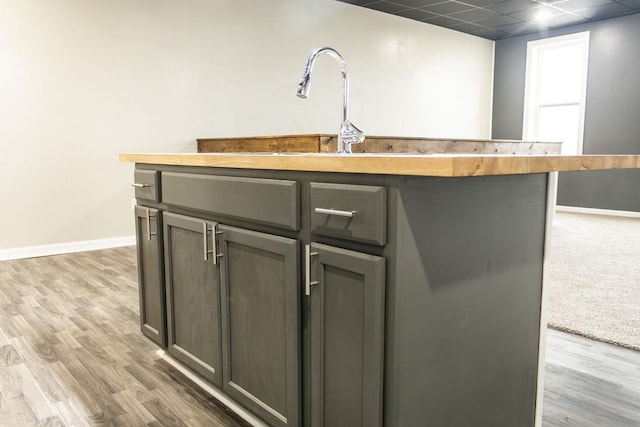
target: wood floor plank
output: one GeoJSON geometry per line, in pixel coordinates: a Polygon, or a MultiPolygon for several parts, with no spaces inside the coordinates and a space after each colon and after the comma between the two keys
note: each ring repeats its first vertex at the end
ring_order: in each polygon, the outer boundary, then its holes
{"type": "Polygon", "coordinates": [[[13,345],[9,344],[4,345],[0,346],[0,366],[6,367],[18,364],[23,362],[22,358],[13,345]]]}
{"type": "Polygon", "coordinates": [[[81,335],[79,332],[84,332],[77,328],[74,322],[69,322],[74,326],[70,326],[66,329],[56,333],[56,337],[60,343],[62,348],[73,349],[77,349],[82,346],[75,338],[76,336],[81,335]]]}
{"type": "Polygon", "coordinates": [[[160,386],[160,382],[139,365],[135,365],[126,365],[123,369],[133,378],[141,385],[148,390],[154,390],[160,386]]]}
{"type": "Polygon", "coordinates": [[[30,370],[23,363],[9,367],[14,375],[21,378],[21,396],[28,405],[36,419],[40,421],[57,415],[55,407],[51,404],[55,403],[49,400],[30,370]]]}
{"type": "Polygon", "coordinates": [[[154,399],[143,403],[144,407],[153,414],[156,419],[163,425],[167,426],[184,427],[188,426],[177,416],[175,414],[165,403],[158,399],[154,399]]]}
{"type": "Polygon", "coordinates": [[[136,393],[129,390],[124,390],[113,395],[114,399],[120,404],[125,411],[125,416],[120,416],[120,421],[128,420],[129,424],[127,425],[145,425],[158,419],[145,407],[145,404],[138,400],[139,396],[136,393]]]}
{"type": "Polygon", "coordinates": [[[40,423],[33,412],[30,406],[22,396],[4,400],[3,402],[5,406],[0,411],[0,426],[7,427],[13,426],[28,427],[38,427],[40,423]]]}
{"type": "Polygon", "coordinates": [[[59,416],[62,421],[62,425],[67,426],[76,426],[81,427],[89,425],[84,414],[77,404],[73,399],[65,399],[65,400],[58,402],[55,404],[57,408],[59,416]]]}
{"type": "Polygon", "coordinates": [[[613,427],[640,426],[640,352],[614,346],[567,333],[549,329],[547,335],[546,372],[543,411],[543,426],[577,426],[584,427],[609,426],[613,427]]]}
{"type": "Polygon", "coordinates": [[[48,363],[43,363],[41,358],[33,351],[23,336],[10,339],[16,351],[20,353],[21,361],[20,365],[24,365],[28,373],[34,377],[39,388],[45,395],[50,402],[56,402],[69,397],[65,388],[57,381],[52,372],[48,367],[48,363]]]}
{"type": "Polygon", "coordinates": [[[4,401],[22,397],[22,378],[13,371],[12,371],[10,367],[0,367],[0,397],[1,395],[4,401]]]}
{"type": "Polygon", "coordinates": [[[90,391],[85,389],[81,383],[76,380],[63,363],[60,361],[47,366],[49,367],[54,376],[69,392],[70,398],[68,402],[57,402],[63,410],[60,413],[65,421],[68,417],[67,415],[77,414],[77,416],[88,424],[88,417],[92,414],[100,412],[100,407],[95,397],[90,391]]]}
{"type": "Polygon", "coordinates": [[[40,421],[40,426],[43,427],[64,427],[64,423],[59,415],[56,415],[40,421]]]}

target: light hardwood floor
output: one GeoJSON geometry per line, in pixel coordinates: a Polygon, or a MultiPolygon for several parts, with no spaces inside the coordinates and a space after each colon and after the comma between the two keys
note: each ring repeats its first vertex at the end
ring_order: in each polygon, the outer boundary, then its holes
{"type": "Polygon", "coordinates": [[[83,426],[87,425],[158,426],[232,426],[245,425],[210,398],[189,385],[189,381],[155,354],[157,348],[140,333],[135,249],[128,247],[107,250],[4,262],[0,264],[0,426],[83,426]]]}
{"type": "Polygon", "coordinates": [[[543,426],[605,427],[640,426],[640,352],[624,348],[551,329],[547,329],[547,342],[543,414],[543,426]]]}
{"type": "MultiPolygon", "coordinates": [[[[241,426],[246,425],[155,354],[157,348],[140,333],[135,248],[127,247],[114,249],[31,259],[0,262],[0,426],[84,426],[88,425],[161,426],[241,426]]],[[[550,330],[548,335],[543,426],[640,426],[640,353],[550,330]]]]}

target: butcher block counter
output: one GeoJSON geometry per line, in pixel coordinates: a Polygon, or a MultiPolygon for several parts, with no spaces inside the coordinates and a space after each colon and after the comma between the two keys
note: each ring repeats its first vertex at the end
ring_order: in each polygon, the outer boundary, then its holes
{"type": "Polygon", "coordinates": [[[572,171],[635,168],[640,167],[640,155],[577,155],[571,156],[555,155],[439,154],[400,154],[378,153],[363,154],[305,153],[162,153],[155,154],[120,154],[120,161],[133,163],[226,168],[355,173],[423,176],[439,176],[452,177],[541,173],[556,171],[572,171]]]}
{"type": "Polygon", "coordinates": [[[640,156],[608,155],[565,156],[537,154],[397,153],[264,153],[120,154],[120,161],[136,163],[133,179],[137,204],[135,211],[142,332],[162,349],[164,358],[256,425],[283,426],[486,426],[541,426],[544,369],[546,264],[555,194],[554,171],[640,168],[640,156]]]}

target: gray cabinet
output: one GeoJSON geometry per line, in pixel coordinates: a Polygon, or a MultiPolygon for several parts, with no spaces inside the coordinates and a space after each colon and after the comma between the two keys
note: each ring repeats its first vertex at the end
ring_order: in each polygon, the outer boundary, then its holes
{"type": "Polygon", "coordinates": [[[132,186],[135,190],[135,195],[136,199],[151,202],[159,202],[161,199],[161,194],[159,182],[160,182],[160,172],[156,170],[142,170],[136,169],[134,173],[134,182],[132,186]]]}
{"type": "Polygon", "coordinates": [[[169,354],[202,378],[220,389],[230,398],[272,426],[297,427],[303,424],[302,344],[304,336],[305,372],[305,418],[311,426],[381,426],[383,410],[385,260],[381,257],[318,243],[306,245],[315,256],[306,259],[304,273],[301,253],[302,241],[329,238],[380,253],[379,247],[386,244],[386,191],[385,187],[311,182],[301,193],[301,184],[294,180],[218,176],[168,171],[137,171],[137,197],[162,210],[139,208],[137,214],[142,316],[144,333],[156,335],[169,354]],[[305,301],[303,278],[316,284],[305,301]],[[161,190],[155,197],[150,189],[161,183],[161,190]],[[160,285],[149,292],[147,282],[160,285]],[[303,196],[309,204],[301,204],[303,196]]]}
{"type": "Polygon", "coordinates": [[[142,206],[136,206],[135,213],[136,242],[138,266],[140,314],[141,331],[153,341],[164,348],[167,344],[166,329],[166,316],[163,266],[161,230],[161,214],[158,210],[142,206]]]}
{"type": "Polygon", "coordinates": [[[296,240],[219,224],[197,218],[166,212],[164,222],[167,298],[168,353],[212,383],[220,387],[232,398],[274,426],[299,426],[300,388],[300,337],[299,252],[296,240]]]}
{"type": "Polygon", "coordinates": [[[228,217],[279,227],[290,230],[299,230],[299,186],[296,181],[239,177],[213,176],[189,173],[182,173],[162,172],[162,199],[166,204],[221,215],[228,217]]]}
{"type": "Polygon", "coordinates": [[[219,227],[222,300],[223,376],[223,390],[232,398],[258,415],[273,426],[300,426],[300,301],[299,246],[297,240],[223,225],[219,227]]]}
{"type": "Polygon", "coordinates": [[[385,264],[384,258],[320,244],[312,243],[308,249],[309,265],[308,275],[310,299],[310,359],[311,381],[310,389],[311,411],[310,418],[312,426],[382,426],[383,384],[385,264]]]}
{"type": "Polygon", "coordinates": [[[212,383],[220,387],[222,381],[221,368],[220,292],[219,272],[214,262],[216,255],[214,249],[215,239],[214,234],[216,224],[197,218],[167,212],[164,216],[164,246],[166,267],[165,271],[167,307],[168,353],[212,383]]]}

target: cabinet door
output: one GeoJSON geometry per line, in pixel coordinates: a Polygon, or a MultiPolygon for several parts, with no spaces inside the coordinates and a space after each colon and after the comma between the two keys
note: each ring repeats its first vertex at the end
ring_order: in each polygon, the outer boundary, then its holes
{"type": "Polygon", "coordinates": [[[297,241],[290,239],[221,225],[221,250],[223,254],[221,272],[223,305],[222,309],[224,374],[223,389],[227,394],[262,418],[273,426],[300,426],[300,332],[299,253],[297,241]]]}
{"type": "Polygon", "coordinates": [[[164,280],[162,260],[162,240],[160,236],[161,224],[161,213],[156,209],[147,208],[142,206],[135,206],[136,242],[138,266],[140,314],[141,331],[150,339],[164,348],[167,344],[166,331],[166,314],[164,280]]]}
{"type": "Polygon", "coordinates": [[[196,218],[168,213],[164,217],[164,237],[165,251],[167,299],[168,352],[174,357],[212,383],[219,386],[221,382],[220,291],[217,265],[214,265],[215,224],[196,218]]]}
{"type": "Polygon", "coordinates": [[[382,426],[384,327],[384,298],[385,264],[383,258],[319,244],[311,244],[311,257],[310,280],[317,283],[311,289],[310,304],[311,416],[311,426],[382,426]]]}

